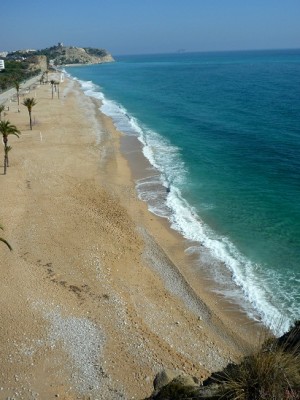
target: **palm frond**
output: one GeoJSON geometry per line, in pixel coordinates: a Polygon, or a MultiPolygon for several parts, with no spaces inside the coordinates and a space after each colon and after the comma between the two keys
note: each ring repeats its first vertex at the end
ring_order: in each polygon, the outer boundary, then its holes
{"type": "Polygon", "coordinates": [[[17,127],[9,122],[8,120],[2,120],[4,121],[0,121],[0,133],[4,136],[8,136],[6,135],[12,134],[16,135],[18,138],[21,133],[17,127]]]}
{"type": "Polygon", "coordinates": [[[28,108],[29,109],[33,109],[31,108],[37,104],[37,103],[35,99],[33,98],[27,98],[23,100],[22,104],[28,108]]]}
{"type": "Polygon", "coordinates": [[[8,152],[13,148],[10,146],[6,146],[4,150],[6,155],[8,154],[8,152]]]}
{"type": "MultiPolygon", "coordinates": [[[[10,244],[4,239],[0,237],[0,241],[7,245],[7,246],[10,250],[11,252],[12,250],[12,248],[10,244]]],[[[5,229],[3,227],[0,223],[0,229],[3,230],[5,229]]]]}
{"type": "Polygon", "coordinates": [[[4,239],[0,237],[0,242],[2,242],[7,245],[7,246],[10,250],[11,252],[12,250],[12,248],[10,244],[4,239]]]}

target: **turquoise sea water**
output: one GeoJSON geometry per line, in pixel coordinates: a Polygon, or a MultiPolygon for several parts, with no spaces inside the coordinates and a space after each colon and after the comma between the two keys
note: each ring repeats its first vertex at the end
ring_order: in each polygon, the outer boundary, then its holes
{"type": "MultiPolygon", "coordinates": [[[[154,167],[152,177],[137,182],[138,195],[148,202],[151,211],[168,219],[173,228],[181,232],[184,237],[192,241],[188,251],[198,254],[199,259],[221,283],[224,278],[218,265],[228,270],[243,296],[258,312],[263,322],[275,330],[279,320],[283,329],[300,316],[300,112],[300,50],[285,51],[206,53],[126,56],[116,57],[116,63],[92,66],[67,68],[68,73],[79,79],[86,94],[103,100],[102,111],[112,117],[117,127],[127,135],[136,135],[143,144],[143,152],[154,167]]],[[[228,293],[224,284],[224,295],[233,297],[236,293],[228,293]]]]}

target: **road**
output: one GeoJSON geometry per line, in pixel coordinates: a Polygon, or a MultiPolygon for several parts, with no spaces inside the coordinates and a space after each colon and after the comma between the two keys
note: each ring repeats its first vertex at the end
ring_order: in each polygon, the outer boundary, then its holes
{"type": "MultiPolygon", "coordinates": [[[[14,97],[16,97],[16,89],[14,88],[12,88],[0,94],[0,105],[5,103],[6,101],[10,100],[14,97]]],[[[32,85],[38,82],[39,82],[40,78],[41,78],[41,74],[21,83],[20,88],[20,94],[24,93],[24,91],[32,85]]]]}

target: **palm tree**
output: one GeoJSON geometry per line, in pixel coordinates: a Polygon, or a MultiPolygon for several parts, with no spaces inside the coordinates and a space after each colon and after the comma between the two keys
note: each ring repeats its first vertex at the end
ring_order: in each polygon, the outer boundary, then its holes
{"type": "Polygon", "coordinates": [[[5,106],[4,105],[0,105],[0,122],[1,120],[1,115],[4,110],[5,110],[5,106]]]}
{"type": "Polygon", "coordinates": [[[53,94],[54,86],[56,82],[53,80],[50,81],[52,88],[52,100],[53,98],[53,94]]]}
{"type": "MultiPolygon", "coordinates": [[[[12,251],[12,248],[8,242],[4,239],[0,237],[0,241],[6,244],[8,248],[12,251]]],[[[0,224],[0,229],[3,230],[3,228],[0,224]]]]}
{"type": "Polygon", "coordinates": [[[6,174],[6,170],[8,165],[8,153],[11,149],[11,148],[8,144],[8,137],[11,133],[19,138],[20,132],[15,125],[13,125],[8,121],[0,121],[0,133],[2,134],[4,146],[4,153],[5,151],[4,160],[4,175],[6,174]]]}
{"type": "Polygon", "coordinates": [[[9,151],[13,148],[10,146],[5,146],[4,151],[5,154],[4,159],[4,176],[6,173],[6,168],[9,167],[9,162],[8,155],[9,151]]]}
{"type": "Polygon", "coordinates": [[[55,92],[57,88],[58,97],[59,99],[59,86],[60,82],[59,81],[55,81],[55,92]]]}
{"type": "Polygon", "coordinates": [[[20,101],[19,103],[20,95],[19,97],[20,83],[17,81],[14,82],[17,93],[18,105],[19,107],[19,105],[20,101]]]}
{"type": "Polygon", "coordinates": [[[24,100],[22,104],[27,107],[29,113],[30,123],[30,128],[32,131],[32,119],[31,114],[33,106],[35,106],[37,103],[35,99],[33,98],[28,98],[24,99],[24,100]]]}

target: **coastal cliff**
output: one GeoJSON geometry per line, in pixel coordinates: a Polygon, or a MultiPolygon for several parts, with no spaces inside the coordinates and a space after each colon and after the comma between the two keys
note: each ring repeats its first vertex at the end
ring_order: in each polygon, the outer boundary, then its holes
{"type": "Polygon", "coordinates": [[[95,64],[111,62],[115,61],[111,54],[105,49],[93,48],[89,47],[85,48],[72,46],[65,46],[61,43],[58,43],[58,45],[43,49],[39,50],[26,50],[18,51],[11,53],[7,54],[7,59],[21,61],[27,60],[37,56],[46,56],[48,63],[53,65],[57,65],[88,64],[95,64]]]}
{"type": "Polygon", "coordinates": [[[104,49],[86,48],[74,47],[56,46],[50,49],[49,55],[49,59],[56,65],[77,64],[97,64],[102,63],[113,62],[114,60],[111,54],[104,49]]]}

